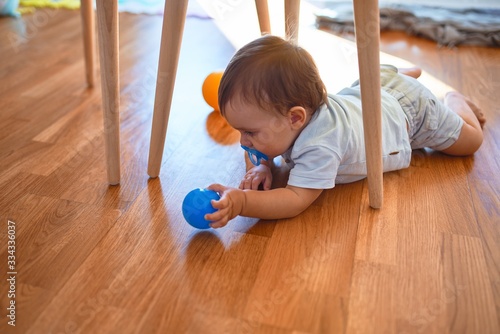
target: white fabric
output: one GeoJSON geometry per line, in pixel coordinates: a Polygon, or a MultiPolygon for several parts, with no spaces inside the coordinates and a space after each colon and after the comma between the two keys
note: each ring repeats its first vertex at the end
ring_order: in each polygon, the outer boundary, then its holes
{"type": "MultiPolygon", "coordinates": [[[[329,103],[319,108],[313,115],[312,119],[299,136],[291,149],[282,156],[291,168],[288,184],[294,186],[306,188],[323,189],[333,188],[337,184],[354,182],[366,177],[366,160],[360,96],[359,86],[344,89],[335,95],[329,95],[329,103]]],[[[398,101],[388,93],[382,90],[383,166],[384,172],[407,168],[410,163],[412,151],[406,126],[406,117],[398,101]]]]}

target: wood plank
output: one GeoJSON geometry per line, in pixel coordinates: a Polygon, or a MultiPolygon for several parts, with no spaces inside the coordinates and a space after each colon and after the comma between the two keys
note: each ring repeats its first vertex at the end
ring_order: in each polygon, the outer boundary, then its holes
{"type": "Polygon", "coordinates": [[[454,287],[452,294],[435,306],[429,305],[430,311],[434,311],[434,316],[438,316],[443,307],[447,310],[449,332],[453,333],[457,331],[494,333],[500,331],[492,287],[484,255],[481,239],[455,235],[450,238],[445,238],[445,250],[450,256],[445,258],[445,269],[449,275],[447,283],[454,287]]]}
{"type": "Polygon", "coordinates": [[[333,303],[339,308],[340,300],[348,296],[353,257],[353,253],[359,210],[359,197],[363,182],[359,182],[348,187],[338,186],[334,190],[323,193],[317,201],[301,215],[295,218],[281,221],[277,223],[269,243],[263,263],[243,316],[246,320],[252,320],[253,315],[263,313],[260,322],[269,325],[306,331],[311,327],[320,329],[327,326],[329,330],[346,324],[337,324],[326,321],[322,312],[317,312],[311,322],[305,324],[299,315],[307,308],[314,308],[320,301],[306,298],[311,293],[322,292],[334,299],[333,303]],[[293,237],[293,247],[289,244],[293,237]]]}
{"type": "Polygon", "coordinates": [[[394,314],[396,313],[396,305],[397,299],[393,297],[397,286],[395,281],[396,267],[383,264],[371,263],[363,261],[356,261],[353,271],[352,282],[352,289],[349,297],[349,301],[347,310],[348,316],[345,333],[357,333],[361,332],[370,333],[396,333],[396,326],[394,314]]]}

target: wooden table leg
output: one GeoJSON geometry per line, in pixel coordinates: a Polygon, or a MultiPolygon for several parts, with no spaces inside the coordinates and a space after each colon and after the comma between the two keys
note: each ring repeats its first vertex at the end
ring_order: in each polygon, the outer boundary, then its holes
{"type": "Polygon", "coordinates": [[[301,0],[285,0],[285,33],[287,38],[291,41],[297,44],[298,41],[299,25],[300,1],[301,0]]]}
{"type": "Polygon", "coordinates": [[[188,0],[165,0],[165,6],[160,51],[153,117],[148,166],[148,173],[150,177],[154,178],[158,176],[160,171],[171,105],[182,38],[187,8],[188,0]]]}
{"type": "Polygon", "coordinates": [[[381,102],[380,65],[379,45],[380,41],[379,9],[377,0],[370,0],[366,1],[354,0],[354,9],[356,40],[358,55],[360,78],[360,84],[363,113],[364,134],[367,164],[367,175],[369,191],[369,201],[372,208],[381,208],[383,200],[383,180],[382,141],[381,102]]]}
{"type": "Polygon", "coordinates": [[[104,122],[105,151],[107,163],[107,169],[108,181],[112,186],[120,183],[120,164],[119,113],[119,72],[118,11],[117,0],[97,0],[96,5],[97,20],[98,26],[99,45],[102,98],[104,122]]]}
{"type": "Polygon", "coordinates": [[[271,33],[270,17],[269,16],[268,1],[266,0],[255,0],[260,29],[262,35],[271,33]]]}
{"type": "Polygon", "coordinates": [[[95,42],[94,33],[95,25],[93,4],[93,0],[81,0],[81,8],[80,8],[82,20],[82,32],[84,44],[84,55],[86,70],[86,78],[88,87],[94,87],[94,68],[95,42]]]}

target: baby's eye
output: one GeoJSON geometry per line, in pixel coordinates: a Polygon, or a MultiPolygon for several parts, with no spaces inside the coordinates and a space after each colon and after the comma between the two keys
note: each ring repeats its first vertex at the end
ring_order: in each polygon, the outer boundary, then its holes
{"type": "Polygon", "coordinates": [[[245,136],[250,136],[250,137],[254,135],[254,132],[246,131],[243,132],[245,136]]]}

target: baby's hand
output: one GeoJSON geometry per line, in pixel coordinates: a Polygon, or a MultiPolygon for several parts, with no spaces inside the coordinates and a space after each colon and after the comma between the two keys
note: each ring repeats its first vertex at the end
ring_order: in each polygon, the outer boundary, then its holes
{"type": "Polygon", "coordinates": [[[243,191],[239,189],[227,187],[219,184],[213,184],[206,188],[218,192],[221,197],[218,201],[212,199],[211,203],[214,208],[219,210],[213,213],[204,215],[206,220],[212,221],[210,225],[213,228],[219,228],[225,226],[230,220],[234,218],[242,212],[245,196],[243,191]]]}
{"type": "Polygon", "coordinates": [[[272,174],[271,169],[268,165],[261,164],[258,166],[252,167],[245,175],[239,186],[240,189],[245,189],[258,190],[261,183],[265,191],[271,189],[272,179],[272,174]]]}

